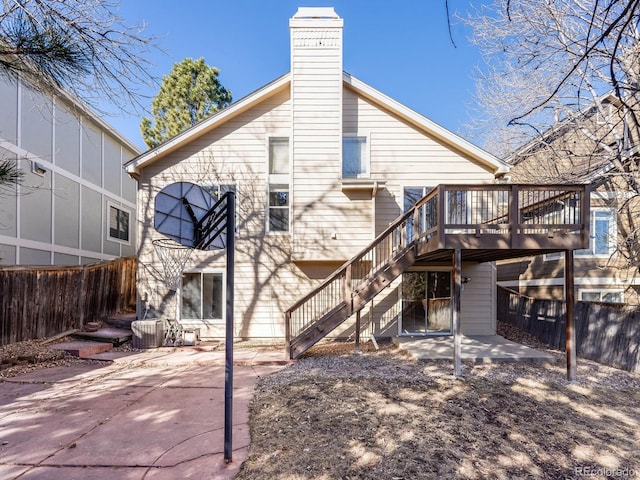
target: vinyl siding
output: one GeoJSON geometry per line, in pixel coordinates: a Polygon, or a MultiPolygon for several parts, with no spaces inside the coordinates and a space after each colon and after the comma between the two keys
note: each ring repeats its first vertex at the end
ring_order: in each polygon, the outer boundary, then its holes
{"type": "MultiPolygon", "coordinates": [[[[169,183],[182,180],[203,184],[234,183],[238,184],[239,230],[236,246],[235,295],[235,336],[281,338],[284,334],[283,311],[331,272],[373,239],[374,230],[381,231],[401,213],[403,188],[410,186],[493,181],[493,175],[400,119],[362,99],[345,89],[343,112],[362,116],[357,130],[353,131],[353,122],[345,121],[338,134],[314,131],[311,124],[303,129],[291,129],[291,92],[281,91],[250,110],[240,114],[209,133],[204,134],[145,168],[139,183],[139,204],[144,206],[138,227],[141,238],[139,284],[142,311],[147,305],[153,315],[176,317],[176,296],[169,295],[163,284],[163,268],[148,240],[160,236],[153,228],[153,202],[156,193],[169,183]],[[272,235],[265,232],[268,136],[297,136],[290,147],[293,154],[291,235],[272,235]],[[372,200],[370,194],[342,192],[340,153],[342,134],[368,135],[371,152],[371,177],[386,184],[372,200]]],[[[464,266],[473,270],[477,280],[464,289],[463,310],[470,316],[463,314],[463,332],[494,333],[494,296],[486,294],[492,272],[490,266],[464,266]]],[[[397,332],[399,279],[374,300],[372,316],[368,307],[362,313],[363,336],[372,331],[377,336],[394,336],[397,332]]],[[[190,270],[211,269],[224,270],[224,255],[220,252],[194,252],[186,268],[190,270]]],[[[200,325],[203,336],[224,336],[224,325],[221,321],[200,325]]],[[[354,333],[352,319],[334,332],[331,336],[349,336],[354,333]]]]}
{"type": "MultiPolygon", "coordinates": [[[[144,206],[138,226],[141,243],[139,257],[138,286],[141,303],[139,311],[149,308],[149,316],[177,318],[177,297],[166,289],[163,282],[163,267],[152,246],[151,239],[163,236],[153,228],[153,214],[155,195],[168,184],[180,181],[188,181],[201,185],[236,184],[239,222],[235,256],[235,336],[240,337],[257,337],[282,338],[284,334],[283,311],[318,280],[311,280],[290,262],[291,248],[289,235],[272,235],[265,232],[267,191],[267,149],[269,136],[289,136],[290,116],[289,91],[283,91],[267,99],[256,108],[239,115],[212,132],[207,133],[145,168],[139,182],[138,203],[144,206]]],[[[225,255],[223,251],[193,251],[184,271],[225,271],[225,255]]],[[[224,337],[224,320],[215,322],[195,323],[201,328],[202,337],[224,337]]]]}
{"type": "Polygon", "coordinates": [[[371,222],[370,200],[356,200],[350,203],[341,191],[342,159],[342,28],[330,28],[323,30],[301,26],[291,30],[292,54],[291,58],[292,70],[291,90],[292,102],[292,131],[291,141],[293,186],[292,191],[292,222],[293,258],[297,260],[315,261],[320,260],[345,260],[371,239],[371,230],[366,228],[371,222]],[[334,41],[323,41],[321,37],[326,36],[334,41]],[[363,235],[363,225],[367,232],[363,235]]]}
{"type": "Polygon", "coordinates": [[[496,269],[494,263],[471,264],[464,263],[462,267],[462,276],[470,278],[469,282],[463,285],[463,290],[461,294],[461,334],[466,335],[481,335],[496,334],[496,269]]]}
{"type": "Polygon", "coordinates": [[[131,216],[131,224],[135,225],[136,205],[136,182],[121,169],[124,156],[132,157],[136,149],[107,125],[61,92],[55,95],[39,93],[31,89],[24,81],[2,76],[0,80],[0,100],[3,106],[3,117],[0,121],[0,158],[8,160],[19,159],[18,164],[25,175],[23,183],[4,199],[0,198],[0,243],[11,246],[11,255],[0,256],[0,264],[80,265],[85,259],[106,260],[119,256],[135,254],[136,239],[132,232],[129,244],[109,241],[105,235],[106,228],[103,210],[107,200],[126,207],[131,216]],[[45,170],[42,176],[32,172],[32,160],[45,170]]]}

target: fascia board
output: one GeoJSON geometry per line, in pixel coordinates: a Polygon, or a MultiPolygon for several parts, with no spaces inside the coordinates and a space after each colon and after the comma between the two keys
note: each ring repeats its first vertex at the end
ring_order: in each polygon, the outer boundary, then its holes
{"type": "Polygon", "coordinates": [[[244,112],[289,85],[291,75],[287,73],[263,87],[249,94],[238,101],[223,109],[206,119],[154,148],[131,160],[124,165],[126,172],[133,176],[139,175],[141,170],[158,159],[173,151],[205,133],[219,126],[234,117],[244,112]]]}
{"type": "Polygon", "coordinates": [[[353,89],[360,94],[376,103],[383,105],[414,125],[446,143],[452,145],[492,169],[494,174],[503,174],[508,172],[512,166],[486,151],[432,121],[420,114],[364,83],[346,72],[343,72],[343,81],[353,89]]]}

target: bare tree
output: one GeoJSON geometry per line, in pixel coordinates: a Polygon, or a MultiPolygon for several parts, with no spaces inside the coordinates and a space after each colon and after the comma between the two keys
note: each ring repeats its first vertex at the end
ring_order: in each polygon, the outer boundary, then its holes
{"type": "Polygon", "coordinates": [[[119,109],[131,112],[140,110],[139,85],[153,80],[147,72],[150,65],[146,58],[148,51],[155,47],[153,39],[142,36],[142,27],[126,25],[118,13],[119,2],[115,0],[2,0],[0,15],[0,71],[13,79],[15,73],[19,74],[38,90],[50,93],[61,87],[101,113],[105,113],[103,103],[106,98],[119,109]]]}
{"type": "MultiPolygon", "coordinates": [[[[639,0],[626,1],[570,0],[561,2],[541,0],[496,0],[493,4],[482,7],[463,20],[473,28],[472,42],[479,48],[486,66],[478,70],[476,101],[482,112],[482,118],[476,125],[488,142],[487,146],[498,154],[504,155],[533,137],[547,130],[560,119],[577,118],[577,113],[595,107],[604,119],[608,113],[600,100],[603,94],[612,91],[629,114],[625,119],[632,128],[638,129],[636,106],[640,81],[640,35],[638,30],[639,0]]],[[[616,132],[620,144],[615,146],[620,151],[625,148],[623,134],[616,132]]]]}
{"type": "Polygon", "coordinates": [[[481,114],[475,126],[487,149],[512,161],[515,180],[529,182],[600,182],[604,189],[608,189],[618,211],[618,234],[622,237],[617,249],[632,267],[640,265],[638,253],[640,180],[638,147],[640,136],[639,109],[640,101],[640,0],[495,0],[493,4],[484,6],[462,20],[473,28],[472,42],[480,49],[485,65],[479,69],[476,84],[476,102],[481,114]]]}

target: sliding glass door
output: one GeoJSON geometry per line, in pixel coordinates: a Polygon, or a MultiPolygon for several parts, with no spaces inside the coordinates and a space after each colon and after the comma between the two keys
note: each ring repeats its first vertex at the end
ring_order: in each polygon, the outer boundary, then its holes
{"type": "Polygon", "coordinates": [[[451,306],[451,271],[415,271],[404,273],[402,278],[401,295],[401,315],[399,325],[399,335],[432,335],[437,334],[444,335],[451,334],[452,329],[451,306]]]}

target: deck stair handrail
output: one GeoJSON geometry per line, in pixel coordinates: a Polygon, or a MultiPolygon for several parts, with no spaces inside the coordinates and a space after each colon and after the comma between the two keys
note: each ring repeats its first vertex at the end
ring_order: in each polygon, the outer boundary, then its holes
{"type": "Polygon", "coordinates": [[[288,353],[291,358],[296,358],[361,308],[415,262],[418,252],[448,248],[444,241],[450,237],[457,239],[484,236],[510,237],[510,244],[513,249],[522,243],[521,237],[538,234],[552,238],[555,232],[584,235],[588,238],[588,196],[585,185],[540,185],[485,184],[481,185],[440,185],[429,192],[408,211],[400,216],[359,253],[348,261],[310,292],[285,311],[285,324],[288,353]]]}

